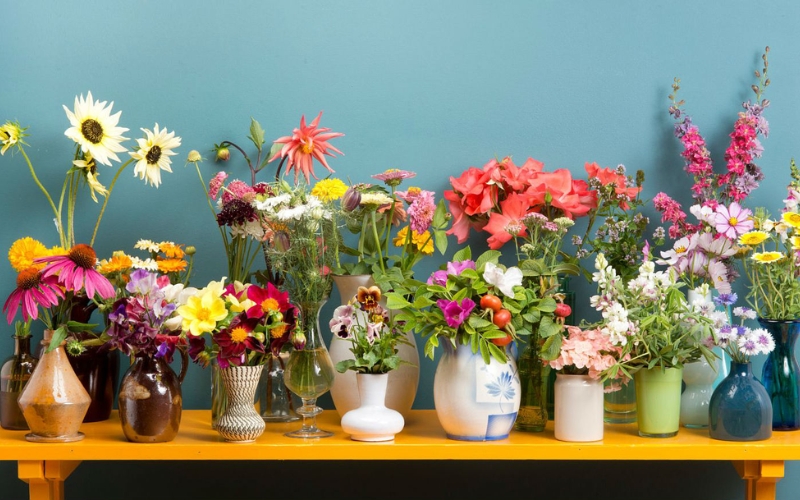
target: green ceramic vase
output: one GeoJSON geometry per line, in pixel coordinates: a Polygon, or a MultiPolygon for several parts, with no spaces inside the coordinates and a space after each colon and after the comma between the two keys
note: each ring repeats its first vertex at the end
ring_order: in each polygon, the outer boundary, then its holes
{"type": "Polygon", "coordinates": [[[640,436],[649,437],[672,437],[678,433],[680,421],[680,408],[682,373],[682,368],[673,368],[663,369],[658,366],[651,369],[642,369],[634,373],[634,377],[637,406],[637,421],[640,436]]]}

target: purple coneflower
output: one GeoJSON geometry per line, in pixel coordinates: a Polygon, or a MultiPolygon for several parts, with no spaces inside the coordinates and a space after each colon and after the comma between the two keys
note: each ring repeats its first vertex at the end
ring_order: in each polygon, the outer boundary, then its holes
{"type": "Polygon", "coordinates": [[[66,255],[49,256],[35,259],[35,263],[43,262],[48,264],[42,271],[42,277],[47,278],[57,275],[58,283],[64,286],[67,291],[78,292],[85,290],[87,297],[94,298],[96,292],[104,300],[115,296],[114,286],[101,274],[94,269],[97,260],[95,252],[88,244],[75,244],[66,255]]]}

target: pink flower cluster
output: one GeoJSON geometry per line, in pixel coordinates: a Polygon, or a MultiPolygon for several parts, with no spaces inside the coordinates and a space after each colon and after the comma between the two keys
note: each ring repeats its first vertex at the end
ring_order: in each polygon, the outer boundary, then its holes
{"type": "Polygon", "coordinates": [[[597,329],[582,330],[575,326],[566,326],[568,337],[563,339],[559,357],[549,362],[550,368],[574,374],[588,374],[591,378],[598,379],[602,376],[603,372],[615,364],[621,352],[621,348],[614,345],[608,335],[603,334],[601,330],[597,329]]]}

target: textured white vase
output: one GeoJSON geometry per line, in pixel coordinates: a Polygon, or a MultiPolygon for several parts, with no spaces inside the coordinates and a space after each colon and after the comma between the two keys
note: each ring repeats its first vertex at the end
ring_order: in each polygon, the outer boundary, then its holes
{"type": "Polygon", "coordinates": [[[713,384],[717,376],[717,368],[719,364],[719,360],[713,365],[709,364],[704,357],[697,361],[685,364],[683,372],[683,381],[686,385],[681,397],[680,408],[680,424],[688,428],[706,428],[709,424],[709,417],[710,401],[714,390],[713,384]]]}
{"type": "Polygon", "coordinates": [[[480,353],[473,354],[469,345],[460,345],[454,350],[449,341],[442,340],[442,355],[437,366],[434,378],[434,403],[437,416],[448,438],[456,440],[477,441],[489,441],[507,438],[515,422],[521,402],[521,390],[519,374],[515,360],[510,355],[505,365],[492,358],[489,364],[484,363],[480,353]]]}
{"type": "MultiPolygon", "coordinates": [[[[412,364],[404,364],[389,373],[385,403],[387,407],[397,411],[406,419],[410,418],[410,413],[417,391],[419,380],[419,368],[420,360],[415,339],[412,331],[405,336],[411,345],[399,344],[398,349],[400,358],[412,364]]],[[[355,371],[348,370],[344,373],[335,373],[335,380],[330,392],[335,407],[340,416],[344,416],[348,412],[361,406],[355,371]]],[[[375,284],[371,275],[334,275],[333,279],[340,294],[342,304],[347,303],[357,292],[359,286],[371,286],[375,284]]],[[[332,335],[328,350],[334,365],[343,360],[353,358],[350,349],[352,345],[348,340],[340,339],[336,335],[332,335]]],[[[381,301],[384,306],[386,301],[381,301]]]]}
{"type": "Polygon", "coordinates": [[[393,440],[398,433],[402,431],[404,424],[403,416],[398,412],[385,406],[386,392],[390,373],[381,374],[369,374],[355,373],[361,402],[358,408],[349,411],[341,418],[341,425],[344,432],[350,435],[351,439],[357,441],[376,442],[393,440]]]}
{"type": "Polygon", "coordinates": [[[554,428],[554,435],[557,440],[572,442],[589,442],[602,440],[604,433],[603,409],[604,395],[602,382],[591,378],[587,375],[572,375],[557,373],[554,388],[554,405],[555,409],[554,428]]]}
{"type": "Polygon", "coordinates": [[[250,366],[235,366],[231,365],[220,372],[224,384],[228,395],[228,404],[224,413],[218,420],[216,429],[227,442],[246,443],[255,441],[265,430],[265,423],[258,411],[255,409],[254,400],[256,390],[264,365],[250,366]]]}

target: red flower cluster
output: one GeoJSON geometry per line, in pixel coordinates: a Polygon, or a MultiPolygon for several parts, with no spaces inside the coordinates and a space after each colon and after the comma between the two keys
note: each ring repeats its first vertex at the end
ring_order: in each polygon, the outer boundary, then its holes
{"type": "Polygon", "coordinates": [[[545,172],[543,163],[530,158],[521,166],[516,166],[509,156],[499,161],[493,159],[480,168],[470,167],[457,178],[449,177],[452,189],[444,192],[444,196],[449,202],[450,211],[454,218],[453,225],[447,234],[456,234],[459,244],[466,241],[470,228],[492,233],[489,242],[492,248],[499,248],[514,235],[524,235],[525,226],[521,219],[531,213],[541,213],[551,220],[557,217],[567,217],[571,219],[585,215],[597,207],[597,195],[586,181],[573,179],[569,169],[558,169],[552,172],[545,172]]]}

